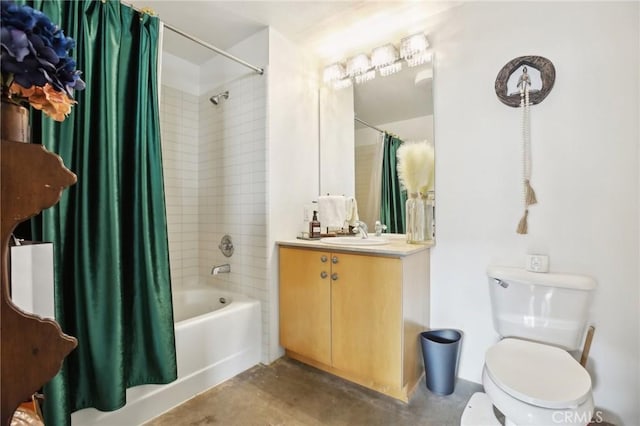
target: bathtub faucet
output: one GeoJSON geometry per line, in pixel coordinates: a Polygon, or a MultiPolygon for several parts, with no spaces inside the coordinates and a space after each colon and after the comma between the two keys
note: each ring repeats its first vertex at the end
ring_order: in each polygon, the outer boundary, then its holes
{"type": "Polygon", "coordinates": [[[211,271],[211,274],[216,275],[222,273],[228,273],[231,271],[230,264],[224,264],[222,265],[214,266],[211,271]]]}

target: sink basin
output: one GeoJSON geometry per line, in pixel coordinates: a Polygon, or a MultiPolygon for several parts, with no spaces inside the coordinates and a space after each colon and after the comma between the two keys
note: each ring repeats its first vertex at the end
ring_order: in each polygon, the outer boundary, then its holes
{"type": "Polygon", "coordinates": [[[336,245],[355,246],[360,246],[367,245],[365,246],[378,245],[384,245],[389,243],[388,239],[380,237],[371,237],[364,239],[355,236],[353,237],[334,237],[322,238],[320,241],[324,243],[336,245]]]}

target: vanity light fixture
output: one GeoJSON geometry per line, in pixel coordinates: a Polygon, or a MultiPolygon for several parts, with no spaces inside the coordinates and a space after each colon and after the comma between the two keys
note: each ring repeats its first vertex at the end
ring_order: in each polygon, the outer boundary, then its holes
{"type": "Polygon", "coordinates": [[[375,69],[372,69],[362,74],[358,75],[355,76],[355,78],[356,84],[360,84],[364,82],[369,81],[375,78],[375,69]]]}
{"type": "Polygon", "coordinates": [[[400,55],[407,63],[411,67],[423,64],[431,60],[431,55],[427,50],[429,47],[429,43],[425,34],[423,33],[419,33],[406,37],[401,40],[400,55]]]}
{"type": "Polygon", "coordinates": [[[375,71],[372,67],[369,58],[366,54],[362,53],[347,60],[347,68],[346,66],[347,75],[355,79],[357,84],[359,84],[372,79],[375,78],[375,71]]]}
{"type": "Polygon", "coordinates": [[[323,78],[324,82],[336,89],[346,88],[351,86],[354,79],[357,85],[375,78],[376,70],[383,76],[388,76],[401,70],[403,61],[407,62],[408,66],[413,67],[432,61],[432,53],[428,50],[429,44],[425,33],[418,33],[401,39],[400,51],[391,43],[373,49],[370,59],[364,52],[349,58],[346,62],[346,68],[340,61],[324,67],[323,78]]]}
{"type": "Polygon", "coordinates": [[[387,76],[402,70],[402,64],[397,49],[390,43],[376,48],[372,51],[371,60],[372,66],[378,70],[381,76],[387,76]]]}

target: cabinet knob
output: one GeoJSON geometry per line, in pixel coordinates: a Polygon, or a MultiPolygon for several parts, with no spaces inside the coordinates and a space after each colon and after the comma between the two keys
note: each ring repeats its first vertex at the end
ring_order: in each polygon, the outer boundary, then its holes
{"type": "Polygon", "coordinates": [[[322,279],[325,279],[328,275],[329,274],[325,271],[322,271],[320,275],[322,279]]]}
{"type": "Polygon", "coordinates": [[[333,256],[332,258],[332,262],[333,264],[337,264],[338,262],[338,258],[337,256],[333,256]]]}
{"type": "Polygon", "coordinates": [[[333,273],[331,276],[331,278],[333,281],[337,281],[338,279],[338,275],[337,273],[333,273]]]}
{"type": "Polygon", "coordinates": [[[320,260],[324,263],[327,262],[328,259],[326,255],[322,255],[320,260]]]}

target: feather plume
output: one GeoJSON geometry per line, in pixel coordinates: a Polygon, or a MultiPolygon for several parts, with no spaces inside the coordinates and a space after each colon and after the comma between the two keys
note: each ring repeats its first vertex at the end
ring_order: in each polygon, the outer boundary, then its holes
{"type": "Polygon", "coordinates": [[[425,194],[434,188],[434,154],[433,147],[425,141],[423,142],[405,143],[397,150],[397,170],[399,179],[402,186],[410,193],[414,193],[421,192],[425,194]]]}
{"type": "Polygon", "coordinates": [[[397,172],[400,183],[406,189],[408,193],[416,193],[418,189],[418,183],[419,179],[417,175],[419,169],[416,152],[416,148],[415,144],[409,143],[403,143],[397,151],[397,172]]]}
{"type": "Polygon", "coordinates": [[[419,144],[421,158],[420,162],[421,166],[421,171],[418,190],[421,193],[426,196],[428,192],[433,190],[435,182],[434,177],[434,151],[432,146],[425,141],[425,142],[419,144]]]}

